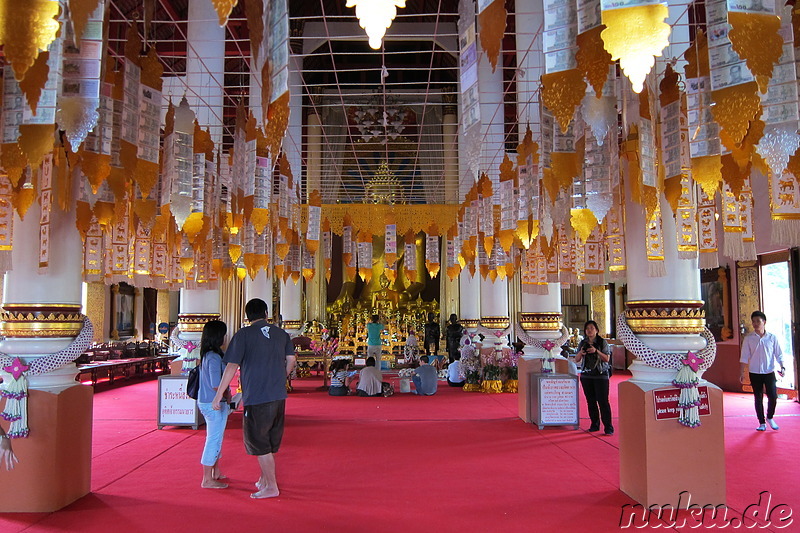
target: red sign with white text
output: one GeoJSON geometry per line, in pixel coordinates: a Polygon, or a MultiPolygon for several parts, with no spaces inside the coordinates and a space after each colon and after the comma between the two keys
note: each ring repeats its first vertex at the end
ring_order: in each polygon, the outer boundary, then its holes
{"type": "MultiPolygon", "coordinates": [[[[656,420],[662,420],[675,419],[679,418],[680,412],[678,405],[681,389],[677,388],[669,388],[665,389],[653,390],[654,401],[656,420]]],[[[700,402],[699,409],[699,416],[710,415],[710,406],[708,394],[708,388],[705,386],[699,386],[698,390],[700,402]]]]}

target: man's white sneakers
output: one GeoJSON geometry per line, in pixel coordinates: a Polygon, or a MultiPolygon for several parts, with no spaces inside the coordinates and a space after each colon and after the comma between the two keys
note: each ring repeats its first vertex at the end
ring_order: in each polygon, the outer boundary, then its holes
{"type": "Polygon", "coordinates": [[[774,430],[778,430],[779,428],[779,427],[776,422],[772,419],[767,419],[767,421],[770,427],[774,430]]]}
{"type": "Polygon", "coordinates": [[[766,431],[766,425],[764,424],[760,424],[756,429],[756,431],[762,431],[760,432],[766,431]]]}

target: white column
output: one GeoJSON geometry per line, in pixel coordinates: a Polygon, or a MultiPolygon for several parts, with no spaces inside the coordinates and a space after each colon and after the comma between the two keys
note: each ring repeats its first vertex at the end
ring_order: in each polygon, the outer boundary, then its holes
{"type": "Polygon", "coordinates": [[[190,0],[188,7],[187,39],[188,43],[186,66],[187,100],[196,114],[196,118],[201,127],[210,129],[211,137],[216,146],[221,146],[222,137],[224,68],[225,56],[225,28],[219,26],[218,16],[210,0],[190,0]]]}
{"type": "MultiPolygon", "coordinates": [[[[201,127],[209,129],[212,140],[216,147],[221,147],[222,141],[225,53],[225,28],[219,26],[218,16],[211,2],[204,0],[190,0],[188,7],[187,39],[188,43],[186,67],[187,100],[196,114],[196,118],[201,127]]],[[[203,325],[208,320],[219,318],[220,306],[218,289],[181,289],[179,323],[179,338],[193,341],[198,347],[203,325]]],[[[188,352],[181,348],[179,358],[184,360],[182,369],[186,371],[194,367],[197,349],[188,352]]]]}
{"type": "Polygon", "coordinates": [[[246,276],[244,283],[244,300],[246,302],[254,298],[259,298],[266,302],[268,310],[267,314],[268,318],[273,316],[273,289],[272,278],[268,276],[266,271],[260,270],[254,279],[246,276]]]}
{"type": "MultiPolygon", "coordinates": [[[[64,212],[54,207],[51,213],[50,234],[50,260],[47,274],[39,274],[39,258],[38,254],[40,210],[39,204],[34,201],[23,221],[14,213],[12,261],[12,269],[7,272],[4,279],[3,300],[3,311],[8,314],[0,332],[6,337],[0,342],[0,352],[20,357],[26,362],[58,352],[70,344],[80,330],[83,320],[82,316],[71,322],[71,329],[63,336],[53,333],[54,327],[64,327],[65,323],[48,319],[48,315],[80,315],[82,302],[82,281],[81,274],[83,245],[75,224],[75,211],[64,212]],[[23,316],[33,313],[38,316],[35,321],[26,320],[23,316]],[[22,319],[19,323],[14,324],[13,319],[22,319]],[[27,336],[41,332],[40,336],[27,336]]],[[[69,365],[45,374],[27,376],[30,388],[56,393],[75,384],[76,369],[74,365],[69,365]]],[[[9,375],[1,371],[0,376],[7,380],[9,375]]]]}
{"type": "MultiPolygon", "coordinates": [[[[327,284],[324,260],[323,242],[321,242],[315,257],[316,274],[306,285],[306,315],[309,320],[315,319],[323,323],[326,319],[326,304],[327,284]]],[[[321,180],[322,146],[323,138],[320,117],[312,111],[307,118],[307,190],[310,192],[316,189],[322,192],[321,180]]]]}
{"type": "MultiPolygon", "coordinates": [[[[455,98],[448,95],[443,95],[444,101],[453,101],[444,106],[442,131],[443,139],[443,154],[445,189],[445,203],[452,204],[460,203],[459,192],[458,127],[457,109],[455,103],[455,98]]],[[[447,236],[442,236],[441,256],[440,263],[442,267],[440,271],[440,302],[441,316],[446,319],[452,313],[458,314],[459,288],[459,283],[458,279],[451,281],[447,273],[447,248],[446,244],[447,236]]]]}
{"type": "MultiPolygon", "coordinates": [[[[534,0],[517,0],[515,13],[517,28],[516,36],[517,64],[520,74],[517,79],[517,113],[519,128],[519,142],[523,139],[529,126],[535,140],[541,139],[539,96],[540,77],[543,72],[543,61],[541,35],[543,20],[542,3],[534,0]]],[[[548,294],[542,295],[533,293],[527,285],[521,284],[521,314],[524,318],[516,317],[517,321],[526,323],[530,329],[526,329],[527,335],[538,340],[555,339],[561,336],[561,330],[551,329],[553,324],[552,317],[561,313],[561,288],[559,283],[548,283],[548,294]]],[[[527,358],[544,356],[544,351],[537,347],[526,345],[524,351],[527,358]]]]}
{"type": "MultiPolygon", "coordinates": [[[[302,105],[302,58],[292,53],[289,59],[288,83],[290,92],[290,101],[289,106],[290,112],[286,135],[283,142],[283,149],[290,164],[295,183],[302,183],[304,171],[302,163],[302,134],[303,128],[302,105]]],[[[291,333],[296,333],[302,327],[303,283],[302,279],[296,284],[290,279],[286,282],[281,282],[280,310],[284,324],[284,328],[291,333]]]]}
{"type": "Polygon", "coordinates": [[[517,66],[519,73],[516,81],[517,85],[517,112],[520,140],[525,134],[527,126],[530,125],[534,139],[540,139],[540,110],[538,94],[540,86],[540,77],[543,72],[543,63],[542,44],[541,40],[543,20],[542,2],[534,0],[517,0],[515,13],[516,29],[517,66]]]}
{"type": "MultiPolygon", "coordinates": [[[[666,275],[661,277],[648,277],[648,263],[645,244],[645,217],[643,207],[630,201],[626,201],[626,214],[625,229],[628,293],[627,314],[631,313],[632,306],[637,306],[636,302],[655,302],[649,308],[669,307],[686,308],[679,302],[700,301],[700,273],[698,268],[697,259],[682,259],[678,257],[676,246],[667,238],[677,232],[670,205],[662,195],[661,200],[663,227],[666,275]]],[[[652,334],[644,332],[638,335],[646,344],[656,351],[675,352],[697,351],[705,347],[705,340],[698,335],[652,334]]],[[[676,371],[655,369],[635,359],[629,368],[633,375],[632,380],[670,384],[675,377],[676,371]]]]}
{"type": "MultiPolygon", "coordinates": [[[[505,154],[504,135],[504,113],[502,67],[499,62],[494,73],[487,56],[480,53],[478,79],[480,98],[481,122],[481,132],[482,136],[480,170],[488,175],[491,180],[496,204],[499,199],[499,168],[505,154]]],[[[480,277],[480,307],[481,318],[496,317],[509,317],[507,280],[500,280],[499,276],[493,283],[489,277],[485,280],[480,277]]]]}

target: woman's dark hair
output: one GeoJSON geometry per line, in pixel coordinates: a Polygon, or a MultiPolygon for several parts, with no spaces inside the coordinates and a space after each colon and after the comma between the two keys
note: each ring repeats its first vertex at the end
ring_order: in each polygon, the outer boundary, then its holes
{"type": "Polygon", "coordinates": [[[370,356],[371,357],[368,357],[365,363],[366,366],[370,366],[373,367],[376,365],[376,361],[374,357],[370,356]]]}
{"type": "Polygon", "coordinates": [[[227,331],[227,327],[225,323],[219,320],[212,320],[205,323],[202,332],[200,344],[200,354],[201,362],[204,355],[210,351],[212,351],[224,357],[222,347],[227,331]]]}
{"type": "Polygon", "coordinates": [[[599,334],[599,327],[596,321],[592,320],[587,320],[589,321],[586,321],[583,328],[584,332],[585,332],[586,327],[590,325],[593,325],[598,332],[599,334]]]}

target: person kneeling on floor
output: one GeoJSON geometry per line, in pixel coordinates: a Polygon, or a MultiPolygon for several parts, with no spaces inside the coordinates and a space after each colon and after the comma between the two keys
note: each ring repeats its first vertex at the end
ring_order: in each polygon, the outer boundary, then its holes
{"type": "Polygon", "coordinates": [[[426,354],[425,356],[420,357],[420,366],[414,370],[412,380],[415,386],[413,393],[420,395],[435,395],[438,385],[438,373],[436,369],[429,364],[429,359],[426,354]]]}
{"type": "Polygon", "coordinates": [[[364,397],[373,396],[383,396],[382,372],[376,366],[376,358],[371,356],[366,359],[366,365],[360,372],[356,391],[358,396],[364,397]]]}
{"type": "Polygon", "coordinates": [[[458,353],[453,354],[454,361],[447,366],[448,376],[447,381],[449,386],[454,387],[463,387],[466,378],[463,374],[460,360],[462,356],[458,353]]]}

